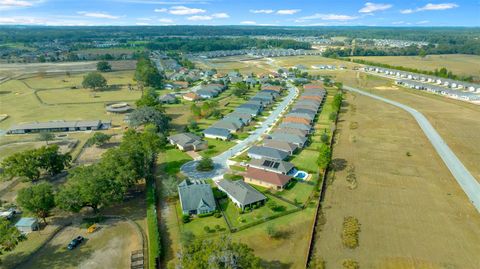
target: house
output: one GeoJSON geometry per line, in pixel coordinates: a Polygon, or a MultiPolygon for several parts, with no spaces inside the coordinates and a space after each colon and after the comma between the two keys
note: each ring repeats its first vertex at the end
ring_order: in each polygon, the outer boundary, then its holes
{"type": "Polygon", "coordinates": [[[235,109],[235,112],[244,113],[251,114],[249,115],[255,116],[259,114],[263,109],[264,108],[260,105],[256,104],[250,104],[246,103],[239,106],[235,109]]]}
{"type": "Polygon", "coordinates": [[[308,114],[314,117],[315,117],[316,113],[317,112],[311,109],[299,107],[293,107],[293,110],[292,108],[291,113],[301,113],[308,114]]]}
{"type": "Polygon", "coordinates": [[[26,234],[30,233],[30,232],[38,230],[39,228],[38,220],[36,218],[26,217],[22,217],[15,225],[15,226],[21,233],[26,234]]]}
{"type": "Polygon", "coordinates": [[[224,118],[239,118],[243,123],[243,125],[249,125],[253,118],[254,117],[250,114],[237,112],[233,112],[231,113],[226,115],[224,118]]]}
{"type": "Polygon", "coordinates": [[[307,120],[309,119],[294,117],[285,117],[283,121],[283,122],[288,123],[288,122],[295,123],[299,123],[307,125],[310,125],[311,123],[311,121],[307,120]]]}
{"type": "Polygon", "coordinates": [[[247,165],[247,167],[268,171],[279,174],[287,175],[294,170],[294,166],[292,163],[284,161],[278,160],[274,160],[266,158],[261,158],[263,159],[254,159],[250,161],[247,165]]]}
{"type": "Polygon", "coordinates": [[[178,101],[175,95],[171,94],[166,94],[164,95],[163,95],[158,98],[159,100],[159,102],[169,104],[173,104],[177,102],[178,101]]]}
{"type": "Polygon", "coordinates": [[[183,151],[189,151],[193,150],[196,151],[208,148],[208,145],[206,141],[204,141],[198,136],[191,133],[181,133],[168,137],[170,144],[174,145],[183,151]]]}
{"type": "Polygon", "coordinates": [[[303,118],[309,120],[311,123],[314,120],[315,116],[315,114],[304,113],[300,113],[290,112],[284,117],[292,117],[303,118]]]}
{"type": "Polygon", "coordinates": [[[292,128],[306,131],[310,131],[312,129],[311,125],[306,124],[296,123],[287,122],[285,123],[281,123],[279,126],[279,128],[292,128]]]}
{"type": "Polygon", "coordinates": [[[187,178],[178,185],[178,190],[179,198],[183,214],[187,215],[194,214],[204,214],[212,212],[216,210],[216,205],[211,186],[203,181],[199,180],[192,181],[187,178]]]}
{"type": "Polygon", "coordinates": [[[229,198],[235,205],[243,210],[247,207],[256,204],[261,204],[266,201],[267,197],[243,181],[242,180],[232,181],[224,179],[217,183],[219,190],[225,192],[229,198]]]}
{"type": "Polygon", "coordinates": [[[230,133],[234,133],[240,130],[244,125],[243,121],[239,118],[229,117],[228,118],[224,118],[218,121],[211,126],[212,127],[216,128],[225,129],[229,130],[230,133]]]}
{"type": "Polygon", "coordinates": [[[219,92],[211,89],[204,88],[196,91],[196,95],[197,93],[201,98],[206,99],[210,99],[215,97],[218,96],[219,92]]]}
{"type": "Polygon", "coordinates": [[[201,99],[201,97],[197,94],[193,92],[189,92],[191,93],[185,93],[187,94],[183,95],[183,99],[187,100],[188,101],[196,101],[201,99]]]}
{"type": "Polygon", "coordinates": [[[279,128],[275,130],[275,133],[281,133],[292,134],[297,135],[303,137],[307,136],[309,132],[305,130],[303,130],[292,128],[285,127],[283,128],[279,128]]]}
{"type": "Polygon", "coordinates": [[[224,140],[228,140],[230,139],[232,135],[230,131],[227,129],[211,127],[209,127],[203,131],[203,133],[206,138],[219,139],[224,140]]]}
{"type": "Polygon", "coordinates": [[[189,84],[187,81],[176,81],[174,82],[170,84],[172,84],[174,88],[181,88],[183,89],[188,88],[189,84]]]}
{"type": "Polygon", "coordinates": [[[298,146],[294,144],[284,141],[277,140],[271,139],[265,139],[264,142],[263,146],[266,147],[275,149],[286,152],[290,155],[294,155],[293,154],[298,148],[298,146]]]}
{"type": "MultiPolygon", "coordinates": [[[[264,170],[251,167],[248,167],[246,172],[243,174],[245,182],[260,186],[277,190],[283,189],[288,183],[291,179],[291,177],[287,175],[282,174],[264,170]]],[[[270,164],[273,164],[268,161],[264,161],[270,164]]]]}
{"type": "Polygon", "coordinates": [[[44,132],[63,132],[78,131],[105,130],[111,128],[111,121],[92,120],[90,121],[68,121],[61,120],[57,121],[39,122],[16,125],[12,126],[7,132],[9,134],[22,134],[44,132]]]}
{"type": "Polygon", "coordinates": [[[262,146],[252,146],[247,152],[248,156],[253,159],[270,158],[270,159],[279,160],[285,160],[289,155],[287,152],[273,148],[266,147],[262,146]]]}
{"type": "Polygon", "coordinates": [[[283,141],[297,145],[299,148],[303,148],[307,140],[307,138],[306,137],[288,133],[276,132],[272,134],[270,134],[270,137],[275,140],[283,141]]]}

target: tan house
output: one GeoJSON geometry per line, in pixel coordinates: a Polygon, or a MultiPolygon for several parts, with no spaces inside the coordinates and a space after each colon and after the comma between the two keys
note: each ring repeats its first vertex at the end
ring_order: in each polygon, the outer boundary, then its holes
{"type": "Polygon", "coordinates": [[[279,190],[283,189],[287,185],[291,178],[290,176],[284,174],[272,172],[252,167],[248,167],[246,173],[244,173],[244,181],[248,183],[268,188],[279,190]]]}
{"type": "Polygon", "coordinates": [[[183,94],[183,99],[187,100],[188,101],[194,101],[199,100],[202,98],[199,95],[193,92],[189,92],[191,93],[188,93],[184,95],[183,94]]]}

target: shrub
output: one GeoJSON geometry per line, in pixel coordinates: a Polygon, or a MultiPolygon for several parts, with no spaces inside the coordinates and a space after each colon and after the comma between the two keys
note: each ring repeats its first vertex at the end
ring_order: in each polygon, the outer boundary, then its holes
{"type": "Polygon", "coordinates": [[[218,218],[222,217],[222,214],[219,212],[215,212],[214,215],[215,218],[218,218]]]}
{"type": "Polygon", "coordinates": [[[203,228],[206,233],[210,233],[211,231],[209,226],[204,226],[204,228],[203,228]]]}
{"type": "Polygon", "coordinates": [[[202,218],[214,215],[214,212],[210,212],[208,213],[198,214],[198,217],[201,218],[202,218]]]}
{"type": "Polygon", "coordinates": [[[345,259],[347,260],[343,260],[342,264],[344,269],[358,269],[360,268],[358,262],[355,261],[350,259],[345,259]]]}
{"type": "Polygon", "coordinates": [[[221,226],[217,224],[216,226],[215,224],[215,230],[220,231],[221,230],[221,226]]]}
{"type": "Polygon", "coordinates": [[[211,158],[207,157],[203,157],[198,163],[196,167],[197,170],[200,171],[209,171],[213,170],[214,166],[214,164],[211,158]]]}
{"type": "Polygon", "coordinates": [[[160,235],[158,227],[158,221],[157,217],[155,203],[156,205],[156,195],[155,190],[150,183],[147,186],[147,222],[148,240],[149,262],[150,268],[154,268],[156,263],[157,259],[160,255],[161,250],[160,235]]]}
{"type": "Polygon", "coordinates": [[[325,261],[321,258],[313,257],[309,263],[307,268],[310,269],[324,269],[326,268],[325,263],[325,261]]]}
{"type": "Polygon", "coordinates": [[[357,247],[359,243],[358,240],[360,229],[360,225],[359,220],[352,216],[349,216],[344,218],[342,235],[341,235],[343,243],[345,246],[352,249],[357,247]]]}
{"type": "Polygon", "coordinates": [[[286,210],[285,206],[279,205],[275,202],[275,201],[271,200],[267,202],[267,207],[268,207],[273,211],[277,212],[281,212],[286,210]]]}
{"type": "Polygon", "coordinates": [[[185,213],[182,217],[182,219],[183,223],[187,223],[190,222],[190,216],[186,214],[185,213]]]}

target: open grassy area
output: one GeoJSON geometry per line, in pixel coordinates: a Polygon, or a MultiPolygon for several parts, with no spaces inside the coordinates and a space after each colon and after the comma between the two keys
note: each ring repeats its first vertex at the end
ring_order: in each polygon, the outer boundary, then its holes
{"type": "Polygon", "coordinates": [[[235,145],[235,143],[230,141],[225,141],[207,138],[204,139],[208,142],[208,149],[203,150],[198,152],[200,155],[204,157],[213,157],[229,149],[235,145]]]}
{"type": "Polygon", "coordinates": [[[480,79],[480,56],[476,55],[452,54],[447,54],[445,55],[428,55],[424,58],[417,56],[373,56],[353,57],[351,58],[361,59],[374,62],[387,64],[397,66],[401,66],[423,70],[430,71],[444,67],[453,72],[454,74],[466,76],[473,76],[480,79]]]}
{"type": "MultiPolygon", "coordinates": [[[[26,122],[56,120],[90,120],[99,119],[112,120],[114,124],[121,125],[123,122],[124,115],[108,114],[105,110],[104,103],[138,99],[141,93],[137,91],[129,91],[125,88],[100,92],[94,94],[98,97],[93,97],[91,91],[87,89],[72,90],[68,86],[72,84],[78,84],[84,74],[77,74],[69,77],[64,74],[49,75],[44,78],[37,76],[29,78],[24,81],[16,79],[0,84],[0,104],[0,114],[9,114],[8,118],[0,123],[0,129],[6,129],[15,124],[26,122]],[[34,91],[36,89],[45,89],[62,88],[57,90],[48,90],[38,92],[38,99],[34,91]],[[64,103],[75,103],[80,102],[79,104],[61,104],[64,103]],[[46,104],[42,104],[40,100],[43,100],[46,104]],[[63,80],[68,81],[63,84],[63,80]]],[[[109,84],[124,84],[128,82],[132,82],[133,70],[105,73],[109,84]]]]}
{"type": "Polygon", "coordinates": [[[160,153],[158,157],[157,163],[159,164],[159,169],[162,169],[166,173],[170,175],[174,175],[180,172],[180,167],[185,163],[192,160],[190,156],[184,152],[170,145],[169,145],[164,152],[160,153]]]}
{"type": "MultiPolygon", "coordinates": [[[[415,121],[408,113],[390,105],[359,95],[348,93],[346,102],[348,106],[342,108],[338,128],[337,142],[333,150],[334,179],[330,180],[323,206],[323,210],[326,221],[317,235],[314,252],[320,258],[324,259],[328,267],[339,268],[344,259],[353,259],[359,262],[361,268],[475,268],[480,262],[478,254],[480,250],[480,233],[477,228],[480,224],[480,217],[420,129],[415,121]],[[344,246],[340,234],[346,216],[354,216],[361,224],[361,231],[359,235],[359,245],[354,251],[344,246]],[[355,177],[355,184],[346,179],[353,169],[355,177]]],[[[463,109],[458,109],[455,113],[462,114],[463,109]]],[[[435,103],[435,99],[430,99],[431,104],[435,103]]]]}
{"type": "Polygon", "coordinates": [[[224,233],[228,231],[228,227],[223,217],[217,218],[213,216],[203,217],[202,218],[195,216],[190,222],[186,223],[182,223],[181,216],[182,218],[182,213],[181,206],[179,202],[175,203],[175,208],[180,219],[178,220],[181,226],[181,230],[184,232],[187,231],[192,233],[196,236],[199,237],[216,235],[220,233],[224,233]],[[208,227],[209,231],[207,232],[205,227],[208,227]]]}
{"type": "Polygon", "coordinates": [[[289,186],[285,189],[281,191],[276,192],[275,194],[280,196],[288,200],[293,202],[297,202],[300,205],[305,203],[312,192],[315,188],[315,183],[317,182],[308,182],[308,183],[292,181],[291,185],[289,186]]]}

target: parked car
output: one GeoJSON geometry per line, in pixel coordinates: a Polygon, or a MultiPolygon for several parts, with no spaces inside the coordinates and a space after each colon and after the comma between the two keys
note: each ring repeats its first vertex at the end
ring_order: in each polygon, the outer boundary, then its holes
{"type": "Polygon", "coordinates": [[[75,248],[83,242],[84,238],[83,236],[78,236],[70,242],[67,247],[69,250],[73,250],[75,248]]]}

